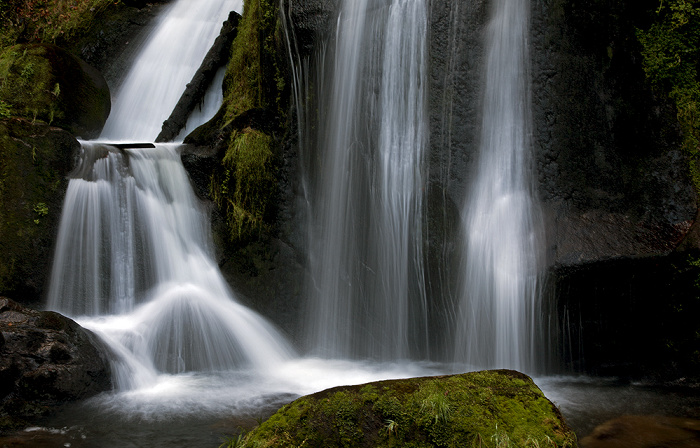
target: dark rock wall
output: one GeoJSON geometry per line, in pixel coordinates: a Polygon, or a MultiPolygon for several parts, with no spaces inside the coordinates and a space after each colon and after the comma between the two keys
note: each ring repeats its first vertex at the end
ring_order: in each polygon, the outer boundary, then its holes
{"type": "Polygon", "coordinates": [[[640,47],[635,35],[635,29],[648,26],[655,2],[612,2],[551,0],[533,3],[533,76],[535,143],[538,163],[539,191],[548,222],[547,229],[550,262],[557,264],[568,265],[616,257],[659,255],[673,250],[693,223],[696,210],[696,197],[688,173],[687,162],[679,150],[680,139],[674,109],[665,99],[654,96],[644,77],[640,47]]]}
{"type": "Polygon", "coordinates": [[[66,175],[73,167],[80,148],[78,141],[68,132],[45,124],[31,122],[21,119],[0,120],[0,205],[0,251],[3,255],[0,261],[0,294],[12,297],[23,303],[39,306],[51,264],[52,253],[63,201],[68,182],[66,175]]]}

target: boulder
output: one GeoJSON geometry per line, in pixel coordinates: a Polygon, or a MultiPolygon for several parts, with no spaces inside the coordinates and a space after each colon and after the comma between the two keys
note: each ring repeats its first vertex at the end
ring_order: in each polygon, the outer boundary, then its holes
{"type": "Polygon", "coordinates": [[[291,446],[320,447],[379,447],[400,446],[423,447],[452,446],[525,446],[576,447],[576,438],[572,430],[567,426],[558,410],[526,375],[513,371],[502,370],[476,372],[459,375],[383,381],[363,385],[338,387],[300,398],[280,410],[245,437],[244,446],[286,447],[291,446]]]}
{"type": "Polygon", "coordinates": [[[11,115],[25,118],[34,121],[39,120],[65,129],[75,135],[86,139],[98,137],[110,112],[111,104],[109,88],[101,74],[86,63],[59,47],[48,44],[20,44],[5,49],[0,55],[0,100],[10,105],[11,115]]]}
{"type": "Polygon", "coordinates": [[[627,415],[607,421],[596,427],[592,433],[580,440],[582,448],[653,448],[657,447],[674,448],[700,448],[700,420],[685,418],[654,416],[637,416],[627,415]]]}
{"type": "Polygon", "coordinates": [[[26,308],[7,298],[0,298],[0,430],[26,425],[38,417],[49,414],[54,407],[66,402],[86,398],[111,389],[111,372],[104,348],[97,338],[72,320],[54,312],[45,311],[41,312],[26,308]]]}

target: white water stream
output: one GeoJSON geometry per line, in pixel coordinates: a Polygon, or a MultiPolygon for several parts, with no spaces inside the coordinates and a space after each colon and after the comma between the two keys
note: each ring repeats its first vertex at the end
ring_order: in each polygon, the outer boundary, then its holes
{"type": "Polygon", "coordinates": [[[116,97],[114,110],[99,142],[83,142],[81,163],[75,171],[66,195],[57,242],[48,300],[48,307],[80,319],[80,323],[98,333],[116,354],[113,366],[117,389],[124,391],[158,387],[165,375],[189,372],[215,372],[248,369],[269,369],[292,357],[294,352],[282,336],[260,316],[238,302],[224,280],[214,260],[207,217],[192,190],[181,162],[177,144],[160,144],[150,148],[117,148],[105,140],[148,141],[154,139],[215,38],[230,10],[241,9],[241,0],[178,0],[167,12],[137,59],[116,97]]]}
{"type": "Polygon", "coordinates": [[[380,1],[354,0],[342,2],[338,18],[334,46],[327,71],[318,82],[320,98],[326,99],[318,125],[321,130],[317,148],[320,167],[306,184],[313,185],[309,198],[311,219],[309,245],[310,280],[307,289],[309,297],[306,326],[308,347],[314,352],[329,357],[393,360],[427,356],[427,301],[424,286],[423,250],[423,185],[425,181],[425,150],[428,140],[426,107],[427,63],[427,2],[420,0],[394,0],[380,1]]]}
{"type": "MultiPolygon", "coordinates": [[[[120,146],[117,142],[147,142],[153,140],[218,32],[230,9],[240,9],[240,0],[179,0],[172,5],[139,56],[113,102],[113,113],[99,141],[83,142],[81,160],[69,183],[58,235],[47,307],[76,318],[81,324],[99,335],[111,348],[117,393],[92,400],[99,412],[156,419],[176,415],[202,415],[239,412],[241,406],[258,406],[268,396],[280,397],[313,392],[336,385],[435,373],[431,366],[357,363],[300,359],[282,335],[262,317],[241,304],[225,282],[212,256],[213,251],[207,215],[194,195],[179,156],[179,144],[156,144],[153,148],[120,146]]],[[[203,114],[194,113],[187,125],[192,128],[206,119],[222,97],[214,91],[205,102],[203,114]]]]}
{"type": "Polygon", "coordinates": [[[462,295],[458,310],[454,361],[478,368],[509,368],[530,372],[535,368],[535,357],[539,294],[538,287],[538,258],[541,251],[541,222],[539,207],[533,193],[534,187],[530,150],[531,140],[528,37],[530,4],[528,0],[494,0],[487,32],[482,119],[478,165],[469,196],[463,207],[464,275],[462,279],[462,295]]]}

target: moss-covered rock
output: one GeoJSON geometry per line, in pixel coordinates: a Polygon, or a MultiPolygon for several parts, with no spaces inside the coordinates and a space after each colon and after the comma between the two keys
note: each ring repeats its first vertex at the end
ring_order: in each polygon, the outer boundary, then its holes
{"type": "Polygon", "coordinates": [[[527,376],[514,371],[501,370],[477,372],[452,376],[383,381],[364,385],[339,387],[303,397],[284,407],[246,436],[238,446],[251,447],[428,447],[576,447],[576,439],[557,409],[527,376]]]}
{"type": "Polygon", "coordinates": [[[82,138],[93,138],[98,136],[109,114],[111,106],[109,89],[102,75],[84,62],[59,47],[47,44],[27,44],[9,47],[0,54],[0,100],[9,106],[11,115],[28,119],[34,121],[39,120],[65,129],[82,138]]]}
{"type": "Polygon", "coordinates": [[[66,174],[70,171],[80,148],[79,143],[66,131],[40,123],[34,123],[21,119],[0,120],[0,254],[0,294],[6,295],[24,303],[40,300],[50,266],[53,241],[67,184],[66,174]]]}
{"type": "Polygon", "coordinates": [[[289,107],[289,91],[286,81],[286,61],[277,3],[269,0],[250,0],[245,2],[236,37],[233,42],[224,83],[224,103],[220,112],[208,123],[193,132],[184,142],[188,143],[216,146],[218,165],[210,179],[209,196],[218,204],[228,226],[228,243],[238,248],[257,239],[274,226],[274,204],[278,196],[278,172],[281,162],[280,150],[282,137],[287,131],[287,111],[289,107]]]}

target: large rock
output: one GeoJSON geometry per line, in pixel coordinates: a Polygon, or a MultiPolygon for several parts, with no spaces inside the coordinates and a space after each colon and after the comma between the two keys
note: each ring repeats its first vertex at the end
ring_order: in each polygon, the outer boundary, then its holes
{"type": "Polygon", "coordinates": [[[24,303],[42,297],[51,264],[52,249],[68,181],[66,176],[72,169],[80,148],[78,141],[66,131],[37,122],[33,124],[23,119],[0,120],[0,218],[0,295],[9,296],[24,303]]]}
{"type": "Polygon", "coordinates": [[[452,376],[383,381],[363,385],[338,387],[303,397],[284,407],[245,437],[245,446],[285,447],[293,446],[324,447],[382,447],[405,446],[417,447],[522,446],[576,447],[576,437],[566,424],[558,410],[526,375],[513,371],[502,370],[478,372],[452,376]]]}
{"type": "Polygon", "coordinates": [[[25,425],[39,417],[50,413],[54,407],[68,401],[86,398],[111,389],[111,372],[105,352],[97,338],[70,319],[53,312],[41,312],[25,308],[10,299],[0,298],[0,430],[25,425]]]}
{"type": "Polygon", "coordinates": [[[95,69],[66,51],[56,46],[47,44],[20,44],[5,49],[0,55],[0,100],[10,105],[12,115],[45,122],[65,129],[77,136],[88,139],[98,137],[109,114],[111,106],[109,89],[102,75],[95,69]]]}

